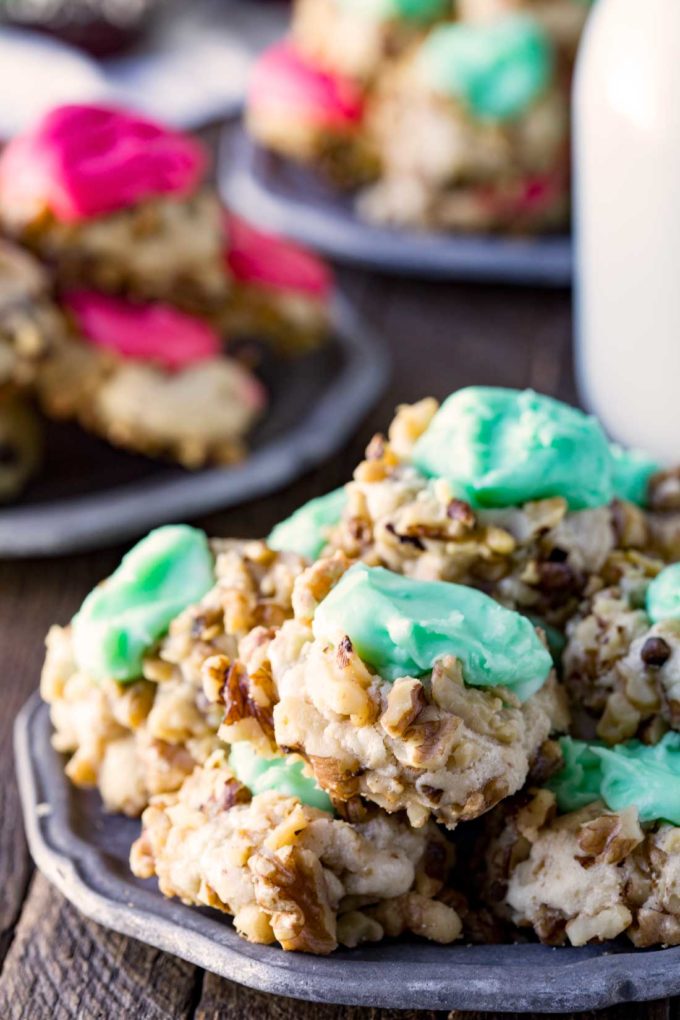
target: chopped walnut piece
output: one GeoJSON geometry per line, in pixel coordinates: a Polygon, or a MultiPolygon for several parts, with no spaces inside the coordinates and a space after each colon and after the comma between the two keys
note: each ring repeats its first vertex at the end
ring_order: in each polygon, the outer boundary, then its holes
{"type": "Polygon", "coordinates": [[[249,868],[253,879],[256,902],[270,914],[272,930],[283,949],[322,954],[330,953],[337,945],[335,916],[327,902],[323,870],[317,858],[310,852],[295,846],[287,846],[277,853],[259,851],[249,859],[249,868]]]}
{"type": "Polygon", "coordinates": [[[221,655],[206,660],[202,670],[205,692],[210,699],[216,695],[216,700],[224,706],[224,717],[218,734],[228,743],[245,740],[265,749],[276,749],[273,722],[273,710],[276,694],[269,669],[263,667],[251,676],[241,662],[231,662],[227,656],[221,655]]]}
{"type": "Polygon", "coordinates": [[[452,752],[462,725],[462,720],[453,717],[426,720],[413,724],[404,735],[404,749],[397,754],[398,759],[414,768],[432,770],[444,768],[452,752]]]}
{"type": "Polygon", "coordinates": [[[396,937],[407,931],[426,937],[433,941],[445,944],[455,941],[462,934],[462,922],[454,908],[440,901],[425,898],[413,892],[400,897],[386,901],[366,911],[369,916],[380,923],[386,935],[396,937]]]}
{"type": "Polygon", "coordinates": [[[381,726],[389,735],[396,738],[404,736],[407,731],[427,703],[421,682],[413,677],[396,681],[392,686],[387,697],[387,706],[380,719],[381,726]]]}
{"type": "Polygon", "coordinates": [[[604,814],[582,825],[577,836],[577,841],[583,856],[578,858],[583,867],[589,867],[596,859],[609,864],[616,864],[623,860],[645,837],[639,825],[636,808],[630,808],[618,814],[604,814]]]}
{"type": "Polygon", "coordinates": [[[547,789],[540,789],[531,799],[528,803],[518,809],[515,818],[515,823],[518,833],[530,842],[534,842],[538,835],[539,831],[552,821],[557,812],[555,795],[547,789]]]}
{"type": "Polygon", "coordinates": [[[318,560],[304,574],[304,583],[300,584],[296,582],[293,589],[292,601],[295,615],[299,619],[311,622],[318,605],[326,596],[337,581],[348,569],[349,561],[343,553],[339,552],[332,556],[318,560]]]}
{"type": "Polygon", "coordinates": [[[309,755],[308,760],[318,784],[323,789],[335,800],[342,802],[350,801],[357,797],[359,790],[359,782],[360,770],[358,761],[347,764],[342,763],[333,758],[326,758],[313,755],[309,755]]]}
{"type": "Polygon", "coordinates": [[[414,404],[399,406],[389,429],[389,441],[397,456],[404,459],[409,458],[416,441],[427,429],[438,409],[438,402],[433,398],[425,398],[414,404]]]}
{"type": "Polygon", "coordinates": [[[343,914],[338,918],[337,927],[337,939],[340,944],[349,948],[354,948],[366,942],[378,942],[384,937],[383,927],[377,921],[358,910],[353,910],[343,914]]]}

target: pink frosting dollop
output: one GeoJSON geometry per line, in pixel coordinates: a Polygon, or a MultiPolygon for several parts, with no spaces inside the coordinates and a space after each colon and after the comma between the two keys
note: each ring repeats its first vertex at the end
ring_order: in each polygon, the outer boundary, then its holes
{"type": "Polygon", "coordinates": [[[222,352],[222,345],[219,335],[204,322],[163,304],[134,304],[121,299],[86,291],[76,291],[65,295],[63,305],[72,317],[83,339],[98,347],[108,349],[127,359],[150,361],[170,370],[176,371],[194,363],[216,357],[222,352]]]}
{"type": "Polygon", "coordinates": [[[351,127],[362,119],[364,108],[364,99],[360,89],[350,78],[329,73],[311,64],[289,42],[285,41],[268,48],[256,62],[250,79],[248,102],[254,112],[264,109],[288,113],[309,123],[341,129],[351,127]]]}
{"type": "Polygon", "coordinates": [[[196,140],[132,113],[110,107],[89,105],[66,105],[55,108],[47,114],[27,133],[11,141],[0,158],[0,201],[8,208],[14,203],[18,209],[36,215],[46,210],[63,222],[80,222],[129,207],[153,196],[189,194],[198,186],[206,170],[206,158],[203,148],[196,140]]]}
{"type": "Polygon", "coordinates": [[[322,260],[301,246],[274,235],[259,230],[232,212],[226,212],[225,217],[227,244],[225,255],[227,265],[236,280],[243,283],[253,283],[265,288],[283,292],[301,294],[321,300],[330,298],[333,288],[333,277],[330,267],[322,260]]]}

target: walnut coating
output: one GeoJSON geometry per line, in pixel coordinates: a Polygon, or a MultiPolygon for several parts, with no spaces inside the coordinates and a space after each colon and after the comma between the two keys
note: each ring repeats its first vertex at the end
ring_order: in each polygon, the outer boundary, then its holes
{"type": "Polygon", "coordinates": [[[155,797],[143,815],[143,831],[131,850],[132,869],[139,877],[157,876],[162,893],[233,914],[237,931],[252,942],[279,942],[284,949],[326,954],[339,944],[356,945],[365,939],[376,940],[400,927],[441,942],[451,942],[461,933],[460,921],[452,905],[432,899],[442,890],[450,868],[453,851],[433,825],[414,833],[403,820],[374,811],[363,821],[352,825],[272,791],[250,799],[240,791],[226,764],[225,751],[219,751],[194,771],[177,792],[155,797]],[[384,923],[371,912],[382,903],[386,908],[384,923]]]}
{"type": "Polygon", "coordinates": [[[642,607],[646,586],[663,566],[661,560],[648,559],[616,562],[616,585],[595,592],[569,624],[567,630],[568,640],[563,657],[564,680],[574,703],[580,705],[597,718],[597,735],[611,744],[638,736],[649,742],[656,742],[667,727],[680,728],[680,625],[671,619],[653,626],[642,607]]]}
{"type": "Polygon", "coordinates": [[[574,945],[607,940],[624,933],[638,946],[680,944],[680,829],[662,822],[641,829],[634,806],[620,812],[610,812],[600,802],[563,816],[555,817],[553,795],[542,789],[518,807],[502,805],[490,819],[482,858],[487,862],[482,886],[487,904],[502,917],[510,916],[516,925],[531,926],[542,941],[556,946],[567,941],[574,945]],[[532,821],[526,825],[527,811],[532,821]]]}
{"type": "Polygon", "coordinates": [[[315,855],[296,846],[287,846],[278,854],[264,850],[250,858],[249,867],[253,879],[255,895],[259,905],[270,914],[272,930],[283,949],[301,951],[321,955],[331,952],[336,946],[336,927],[334,913],[327,901],[322,867],[315,855]]]}
{"type": "Polygon", "coordinates": [[[270,671],[263,666],[251,676],[240,662],[232,663],[226,655],[210,657],[203,665],[203,690],[212,694],[217,690],[217,695],[211,699],[224,708],[224,716],[218,733],[226,743],[242,740],[275,748],[273,720],[273,708],[276,698],[270,671]]]}

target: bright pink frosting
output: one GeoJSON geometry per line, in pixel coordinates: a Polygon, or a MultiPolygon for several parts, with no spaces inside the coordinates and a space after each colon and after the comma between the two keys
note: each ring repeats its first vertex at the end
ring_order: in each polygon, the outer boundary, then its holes
{"type": "Polygon", "coordinates": [[[249,104],[253,110],[269,109],[289,113],[310,123],[342,129],[354,125],[362,119],[364,103],[361,91],[353,81],[343,76],[330,74],[314,66],[305,60],[290,43],[284,41],[271,47],[263,53],[255,65],[251,78],[249,90],[249,104]]]}
{"type": "Polygon", "coordinates": [[[253,283],[263,287],[284,292],[303,294],[323,300],[330,297],[333,287],[332,273],[328,265],[319,258],[300,246],[276,236],[260,231],[233,213],[225,213],[227,240],[226,262],[236,280],[245,283],[253,283]]]}
{"type": "Polygon", "coordinates": [[[35,215],[46,209],[62,222],[78,222],[126,208],[152,196],[188,194],[195,189],[204,174],[206,161],[202,146],[195,140],[131,113],[103,106],[65,105],[51,110],[32,130],[11,141],[0,158],[0,200],[6,206],[14,202],[19,209],[35,215]]]}
{"type": "Polygon", "coordinates": [[[78,291],[66,295],[64,305],[73,317],[84,339],[97,346],[111,350],[125,358],[151,361],[171,370],[178,370],[196,362],[212,358],[221,354],[222,346],[219,335],[202,321],[185,314],[172,307],[160,304],[138,305],[116,298],[92,292],[78,291]]]}

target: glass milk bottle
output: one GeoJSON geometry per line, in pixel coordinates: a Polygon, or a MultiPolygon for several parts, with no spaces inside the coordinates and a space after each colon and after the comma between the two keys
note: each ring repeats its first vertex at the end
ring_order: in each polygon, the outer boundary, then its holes
{"type": "Polygon", "coordinates": [[[642,448],[667,463],[680,463],[680,0],[597,0],[587,26],[578,61],[575,86],[575,184],[577,368],[581,397],[586,407],[598,416],[614,440],[642,448]]]}

